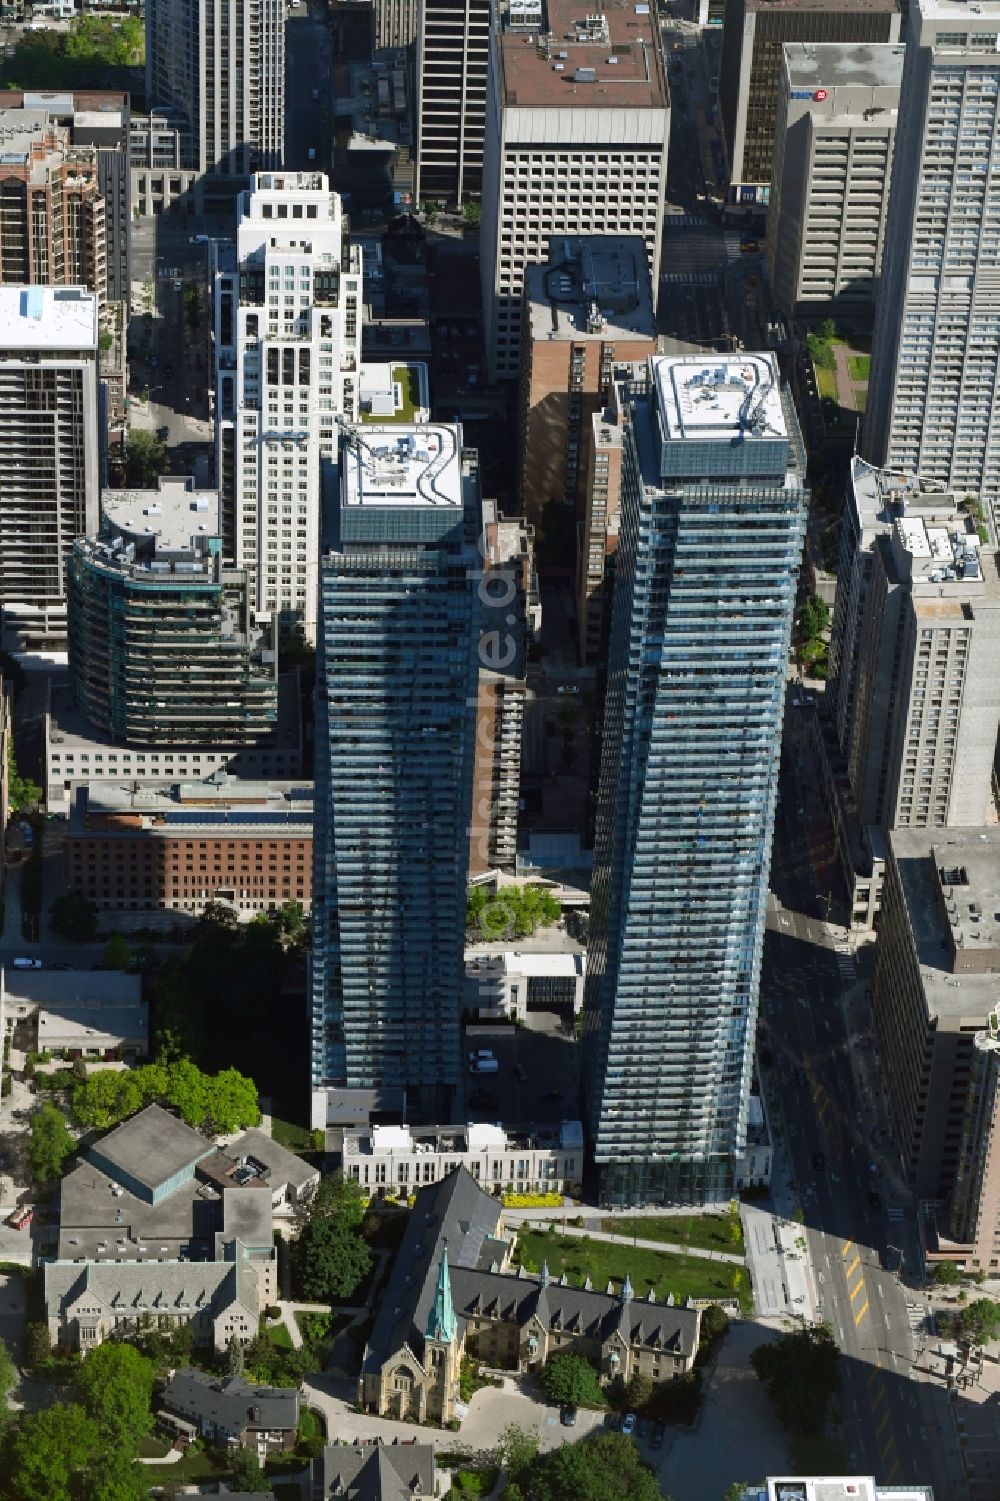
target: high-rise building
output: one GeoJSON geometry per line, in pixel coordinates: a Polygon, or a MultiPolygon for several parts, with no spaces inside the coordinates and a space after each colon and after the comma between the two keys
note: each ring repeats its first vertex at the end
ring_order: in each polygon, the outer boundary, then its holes
{"type": "Polygon", "coordinates": [[[1000,127],[1000,7],[988,2],[978,10],[961,0],[914,0],[910,10],[885,251],[877,310],[862,452],[872,463],[915,474],[992,506],[1000,496],[1000,179],[990,168],[1000,127]]]}
{"type": "Polygon", "coordinates": [[[899,42],[901,34],[900,0],[727,0],[719,76],[719,101],[729,169],[730,193],[740,201],[767,202],[772,177],[776,119],[783,59],[782,44],[838,42],[853,45],[899,42]]]}
{"type": "Polygon", "coordinates": [[[603,1204],[696,1202],[728,1196],[745,1143],[790,634],[805,521],[804,448],[773,356],[748,354],[652,359],[648,394],[635,396],[625,429],[620,526],[612,609],[584,1014],[584,1080],[591,1145],[603,1204]]]}
{"type": "Polygon", "coordinates": [[[343,1091],[365,1091],[371,1103],[407,1105],[407,1118],[451,1119],[453,1093],[459,1081],[465,915],[477,702],[481,564],[478,466],[457,425],[360,427],[343,439],[335,536],[322,564],[316,727],[316,810],[312,970],[312,1125],[325,1128],[343,1091]]]}
{"type": "Polygon", "coordinates": [[[582,518],[579,529],[577,599],[578,657],[582,665],[602,666],[606,661],[606,628],[609,618],[611,570],[609,565],[618,543],[619,512],[622,469],[623,413],[620,401],[619,373],[609,395],[608,405],[591,416],[589,437],[585,449],[586,456],[582,518]]]}
{"type": "MultiPolygon", "coordinates": [[[[884,890],[872,988],[873,1021],[892,1108],[892,1116],[906,1176],[920,1198],[946,1204],[953,1192],[962,1157],[975,1034],[985,1026],[996,1001],[996,972],[1000,965],[998,850],[1000,832],[992,826],[931,834],[912,830],[894,830],[889,836],[884,890]]],[[[966,1138],[962,1188],[955,1203],[960,1222],[968,1205],[969,1174],[973,1167],[966,1138]]]]}
{"type": "Polygon", "coordinates": [[[982,544],[975,517],[964,498],[918,484],[912,477],[880,471],[855,458],[844,515],[828,679],[834,724],[860,822],[880,828],[952,828],[986,823],[992,806],[992,775],[1000,718],[1000,683],[995,666],[1000,646],[1000,580],[995,552],[982,544]]]}
{"type": "Polygon", "coordinates": [[[658,22],[648,9],[616,0],[586,17],[571,0],[503,0],[491,38],[481,229],[481,270],[490,379],[512,380],[518,376],[525,269],[529,264],[546,262],[559,237],[589,235],[641,238],[645,246],[655,300],[659,280],[660,246],[665,199],[669,126],[669,104],[658,22]]]}
{"type": "Polygon", "coordinates": [[[181,135],[181,166],[201,175],[244,178],[255,170],[279,167],[284,150],[284,7],[281,0],[204,0],[193,6],[182,0],[151,0],[146,12],[146,100],[149,110],[170,112],[181,135]]]}
{"type": "Polygon", "coordinates": [[[904,51],[903,46],[786,43],[778,100],[773,177],[768,216],[767,257],[772,294],[776,307],[788,316],[872,318],[883,249],[891,167],[904,51]]]}
{"type": "Polygon", "coordinates": [[[418,17],[418,0],[374,0],[374,49],[409,47],[417,38],[418,17]]]}
{"type": "Polygon", "coordinates": [[[247,744],[266,736],[277,718],[276,654],[270,629],[253,625],[244,574],[223,568],[217,491],[196,491],[190,478],[161,478],[157,490],[103,492],[101,535],[76,539],[67,569],[69,664],[78,709],[92,726],[120,743],[140,746],[247,744]]]}
{"type": "Polygon", "coordinates": [[[418,92],[415,197],[418,203],[430,198],[458,204],[480,196],[482,185],[487,72],[490,47],[491,6],[488,0],[420,0],[416,70],[418,92]]]}
{"type": "Polygon", "coordinates": [[[223,498],[224,551],[252,578],[257,614],[275,619],[282,634],[301,629],[309,641],[315,640],[323,491],[331,482],[337,446],[337,417],[354,418],[358,411],[363,298],[360,248],[346,246],[341,202],[321,172],[257,174],[250,190],[241,194],[235,247],[219,246],[216,279],[217,463],[223,498]]]}
{"type": "Polygon", "coordinates": [[[1000,1003],[996,1003],[988,1014],[983,1029],[974,1033],[956,1172],[946,1216],[939,1216],[936,1254],[927,1260],[947,1259],[962,1264],[967,1271],[995,1275],[1000,1263],[1000,1080],[1000,1003]]]}
{"type": "Polygon", "coordinates": [[[570,504],[580,520],[591,416],[609,399],[615,362],[644,360],[656,352],[655,316],[645,245],[638,237],[625,240],[594,236],[550,240],[548,264],[525,268],[520,387],[520,490],[522,511],[536,525],[549,501],[570,504]]]}
{"type": "Polygon", "coordinates": [[[5,628],[21,632],[24,644],[48,645],[65,634],[65,569],[74,538],[95,532],[99,513],[98,335],[100,306],[96,295],[82,288],[4,287],[0,287],[0,596],[5,628]]]}

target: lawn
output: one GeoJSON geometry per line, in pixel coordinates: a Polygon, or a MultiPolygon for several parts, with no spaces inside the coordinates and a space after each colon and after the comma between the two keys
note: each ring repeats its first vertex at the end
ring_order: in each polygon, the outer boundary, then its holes
{"type": "Polygon", "coordinates": [[[678,1303],[690,1296],[701,1299],[739,1297],[744,1307],[750,1307],[749,1281],[745,1268],[681,1254],[619,1245],[583,1237],[572,1237],[536,1231],[524,1231],[518,1237],[519,1258],[528,1271],[538,1271],[544,1259],[551,1275],[556,1278],[565,1272],[570,1282],[579,1285],[589,1276],[595,1289],[604,1289],[610,1281],[618,1288],[627,1272],[631,1280],[636,1297],[644,1297],[652,1287],[658,1302],[665,1302],[670,1293],[678,1303]]]}
{"type": "Polygon", "coordinates": [[[142,1437],[139,1442],[137,1450],[138,1455],[148,1458],[162,1458],[171,1450],[172,1442],[154,1433],[142,1437]]]}
{"type": "Polygon", "coordinates": [[[285,1323],[265,1325],[264,1334],[271,1344],[277,1348],[290,1350],[294,1347],[290,1333],[285,1323]]]}
{"type": "Polygon", "coordinates": [[[835,369],[815,364],[815,369],[817,385],[821,398],[828,398],[834,401],[839,401],[835,369]]]}
{"type": "Polygon", "coordinates": [[[275,1141],[289,1150],[297,1153],[310,1151],[312,1147],[311,1133],[307,1127],[272,1116],[272,1136],[275,1141]]]}
{"type": "Polygon", "coordinates": [[[222,1479],[229,1475],[225,1457],[209,1450],[197,1450],[186,1454],[178,1461],[161,1466],[153,1465],[143,1466],[144,1476],[150,1486],[164,1486],[169,1494],[173,1494],[177,1487],[200,1482],[211,1478],[222,1479]]]}
{"type": "Polygon", "coordinates": [[[419,405],[420,390],[417,371],[405,365],[394,366],[392,373],[394,381],[399,384],[402,404],[396,415],[396,421],[410,422],[414,421],[414,414],[419,405]]]}
{"type": "Polygon", "coordinates": [[[648,1240],[659,1241],[743,1255],[744,1246],[740,1222],[719,1214],[707,1214],[616,1218],[604,1220],[601,1227],[603,1232],[648,1240]],[[733,1223],[739,1232],[734,1240],[730,1231],[733,1223]]]}
{"type": "Polygon", "coordinates": [[[867,354],[850,354],[848,358],[848,367],[852,380],[860,382],[867,382],[870,377],[871,356],[867,354]]]}

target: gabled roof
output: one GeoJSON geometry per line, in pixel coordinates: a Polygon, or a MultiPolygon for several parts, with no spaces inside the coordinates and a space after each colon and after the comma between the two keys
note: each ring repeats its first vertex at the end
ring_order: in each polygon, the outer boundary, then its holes
{"type": "Polygon", "coordinates": [[[180,1368],[164,1388],[160,1404],[162,1408],[193,1421],[214,1423],[231,1432],[241,1434],[248,1429],[295,1431],[299,1416],[299,1395],[297,1390],[253,1385],[237,1377],[219,1378],[193,1368],[180,1368]]]}
{"type": "Polygon", "coordinates": [[[434,1494],[434,1450],[430,1444],[372,1445],[352,1447],[330,1444],[312,1464],[312,1496],[327,1501],[342,1497],[347,1501],[413,1501],[413,1496],[430,1497],[434,1494]]]}
{"type": "Polygon", "coordinates": [[[237,1301],[253,1319],[260,1311],[256,1276],[250,1263],[212,1262],[83,1263],[46,1262],[43,1272],[44,1296],[48,1318],[61,1317],[84,1293],[110,1313],[155,1315],[158,1310],[175,1315],[185,1311],[192,1316],[208,1308],[214,1319],[237,1301]]]}
{"type": "Polygon", "coordinates": [[[387,1358],[406,1342],[421,1361],[437,1284],[443,1247],[447,1243],[449,1267],[453,1278],[458,1268],[475,1268],[485,1242],[497,1235],[502,1211],[498,1201],[483,1193],[465,1168],[459,1167],[442,1179],[419,1190],[384,1293],[365,1356],[364,1370],[379,1371],[387,1358]]]}

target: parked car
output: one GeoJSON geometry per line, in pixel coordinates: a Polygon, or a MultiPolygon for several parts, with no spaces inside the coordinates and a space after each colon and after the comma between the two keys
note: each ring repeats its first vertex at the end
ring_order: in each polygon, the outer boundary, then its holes
{"type": "Polygon", "coordinates": [[[566,1405],[561,1408],[560,1418],[561,1424],[568,1427],[576,1425],[577,1421],[578,1411],[576,1405],[566,1405]]]}
{"type": "Polygon", "coordinates": [[[169,427],[165,425],[156,428],[156,435],[159,440],[166,441],[169,437],[169,427]]]}
{"type": "Polygon", "coordinates": [[[635,1430],[637,1421],[635,1412],[626,1414],[623,1421],[621,1430],[623,1435],[628,1436],[632,1434],[635,1430]]]}
{"type": "Polygon", "coordinates": [[[645,1438],[649,1432],[649,1421],[644,1415],[639,1418],[637,1431],[640,1438],[645,1438]]]}
{"type": "Polygon", "coordinates": [[[813,1168],[817,1173],[821,1173],[825,1172],[826,1164],[823,1152],[814,1152],[812,1158],[813,1168]]]}
{"type": "Polygon", "coordinates": [[[659,1422],[654,1425],[650,1441],[650,1448],[657,1449],[661,1448],[664,1440],[665,1432],[665,1425],[659,1422]]]}
{"type": "Polygon", "coordinates": [[[183,282],[179,279],[175,279],[173,282],[173,290],[176,292],[181,292],[183,289],[183,282]]]}
{"type": "Polygon", "coordinates": [[[28,957],[15,957],[13,961],[13,968],[22,970],[33,969],[43,969],[42,960],[28,957]]]}
{"type": "Polygon", "coordinates": [[[7,1222],[10,1226],[18,1230],[26,1229],[34,1217],[34,1210],[32,1206],[21,1206],[13,1211],[8,1217],[7,1222]]]}

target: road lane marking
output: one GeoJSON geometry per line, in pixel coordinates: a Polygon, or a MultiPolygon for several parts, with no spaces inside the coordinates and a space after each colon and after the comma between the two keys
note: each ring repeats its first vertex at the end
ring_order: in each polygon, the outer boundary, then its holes
{"type": "Polygon", "coordinates": [[[894,1447],[894,1436],[890,1434],[889,1438],[881,1452],[880,1457],[883,1463],[887,1460],[888,1456],[892,1451],[894,1447]]]}
{"type": "Polygon", "coordinates": [[[888,1408],[883,1414],[881,1419],[877,1425],[875,1430],[877,1438],[880,1437],[883,1431],[890,1419],[890,1414],[888,1408]]]}
{"type": "Polygon", "coordinates": [[[854,1302],[860,1292],[864,1289],[865,1285],[863,1275],[859,1280],[857,1285],[850,1293],[850,1299],[852,1303],[854,1302]]]}
{"type": "Polygon", "coordinates": [[[848,1280],[853,1276],[854,1272],[860,1264],[861,1260],[860,1255],[856,1254],[850,1264],[845,1268],[845,1273],[848,1280]]]}
{"type": "Polygon", "coordinates": [[[869,1303],[867,1298],[856,1315],[854,1320],[856,1328],[858,1326],[869,1310],[869,1303]]]}
{"type": "Polygon", "coordinates": [[[872,1410],[874,1411],[882,1402],[886,1400],[886,1396],[885,1387],[880,1384],[872,1400],[872,1410]]]}
{"type": "Polygon", "coordinates": [[[886,1479],[888,1483],[891,1483],[899,1470],[899,1462],[898,1457],[893,1459],[893,1462],[887,1474],[886,1479]]]}
{"type": "Polygon", "coordinates": [[[848,1239],[842,1246],[842,1257],[846,1260],[849,1250],[853,1247],[854,1243],[853,1240],[848,1239]]]}

